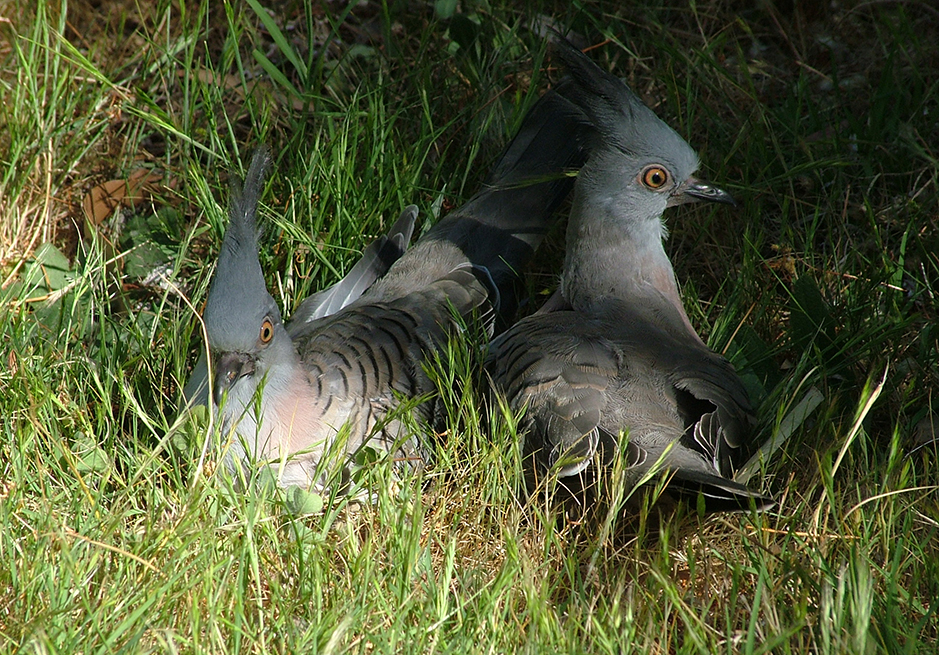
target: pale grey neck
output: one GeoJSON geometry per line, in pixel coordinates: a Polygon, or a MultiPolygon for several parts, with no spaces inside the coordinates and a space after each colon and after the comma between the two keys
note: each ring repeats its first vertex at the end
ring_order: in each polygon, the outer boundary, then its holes
{"type": "Polygon", "coordinates": [[[576,198],[568,231],[566,260],[561,285],[563,296],[576,310],[588,313],[605,313],[609,308],[627,306],[645,314],[671,318],[677,331],[688,332],[700,341],[689,320],[683,306],[672,266],[663,246],[664,227],[657,215],[645,219],[634,215],[627,219],[616,214],[616,203],[586,202],[576,198]]]}

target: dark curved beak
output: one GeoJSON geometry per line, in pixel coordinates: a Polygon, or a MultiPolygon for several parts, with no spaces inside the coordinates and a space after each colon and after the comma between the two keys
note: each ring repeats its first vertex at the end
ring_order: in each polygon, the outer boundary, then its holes
{"type": "Polygon", "coordinates": [[[685,182],[676,189],[669,200],[668,206],[672,206],[702,201],[722,203],[737,206],[737,204],[733,197],[727,192],[717,187],[699,180],[694,177],[689,177],[685,182]]]}
{"type": "Polygon", "coordinates": [[[227,352],[219,355],[215,362],[213,395],[216,406],[220,406],[224,395],[241,377],[253,374],[255,370],[255,358],[248,354],[236,352],[227,352]]]}

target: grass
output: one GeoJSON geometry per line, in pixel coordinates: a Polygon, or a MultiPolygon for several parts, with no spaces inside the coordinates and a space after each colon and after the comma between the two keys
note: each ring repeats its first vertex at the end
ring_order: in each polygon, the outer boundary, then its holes
{"type": "MultiPolygon", "coordinates": [[[[254,4],[139,4],[115,2],[0,5],[0,263],[3,273],[0,384],[0,560],[0,645],[7,652],[521,652],[932,653],[939,635],[939,503],[935,441],[935,400],[939,363],[935,297],[939,287],[939,38],[935,8],[914,2],[850,3],[818,9],[778,2],[750,10],[715,1],[636,7],[591,2],[512,9],[474,2],[415,7],[404,3],[286,3],[261,16],[254,4]],[[556,75],[543,69],[543,41],[524,26],[539,11],[585,35],[596,61],[615,70],[700,151],[706,176],[739,197],[738,210],[694,206],[669,215],[671,253],[691,318],[712,346],[732,357],[760,408],[762,437],[769,438],[793,406],[818,394],[822,400],[751,482],[780,501],[767,514],[700,517],[693,507],[579,523],[519,494],[521,471],[510,422],[489,433],[466,350],[456,347],[438,367],[450,426],[428,471],[390,484],[391,467],[377,462],[362,474],[378,500],[365,506],[332,497],[315,513],[300,499],[258,482],[240,493],[211,463],[198,467],[205,437],[192,425],[175,425],[182,387],[200,344],[194,310],[202,304],[224,224],[228,177],[262,139],[278,154],[264,202],[263,268],[286,315],[307,292],[335,281],[407,203],[419,204],[427,221],[468,199],[529,104],[556,75]],[[93,188],[143,169],[154,177],[118,209],[96,223],[84,217],[82,203],[93,188]]],[[[537,297],[554,285],[563,247],[560,228],[530,276],[537,297]]]]}

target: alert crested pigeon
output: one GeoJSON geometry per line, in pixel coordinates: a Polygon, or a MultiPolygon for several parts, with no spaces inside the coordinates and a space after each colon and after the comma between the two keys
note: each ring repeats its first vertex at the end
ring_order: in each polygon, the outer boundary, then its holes
{"type": "Polygon", "coordinates": [[[577,177],[567,233],[566,256],[559,290],[545,308],[517,323],[491,343],[486,365],[494,384],[514,411],[525,411],[520,429],[529,487],[551,472],[568,488],[593,484],[599,471],[609,470],[616,451],[624,450],[624,473],[629,489],[659,471],[670,475],[669,491],[703,496],[708,510],[766,507],[770,500],[731,479],[753,447],[754,414],[741,380],[725,358],[706,347],[693,328],[682,305],[673,269],[662,245],[667,232],[662,217],[667,207],[698,201],[733,203],[729,194],[692,176],[700,161],[686,141],[660,119],[619,79],[605,72],[574,47],[561,40],[554,50],[570,74],[570,88],[566,94],[589,118],[597,132],[587,160],[577,177]]]}

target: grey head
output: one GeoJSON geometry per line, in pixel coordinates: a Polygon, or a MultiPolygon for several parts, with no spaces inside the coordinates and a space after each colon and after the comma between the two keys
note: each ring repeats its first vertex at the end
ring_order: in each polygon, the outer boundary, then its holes
{"type": "Polygon", "coordinates": [[[578,182],[580,195],[589,195],[600,202],[614,202],[630,205],[632,220],[653,222],[652,227],[661,231],[660,218],[666,207],[702,200],[734,204],[730,194],[698,180],[692,176],[699,166],[698,155],[681,136],[664,122],[621,80],[602,69],[566,40],[556,39],[555,54],[569,72],[570,81],[562,85],[558,92],[577,104],[595,126],[592,154],[582,171],[578,182]]]}
{"type": "Polygon", "coordinates": [[[564,40],[555,42],[555,54],[570,74],[556,90],[576,105],[592,124],[590,154],[577,179],[568,230],[565,263],[559,292],[565,303],[581,311],[597,312],[600,306],[626,305],[653,315],[664,315],[670,329],[682,330],[699,340],[682,306],[672,267],[662,243],[667,234],[662,216],[667,207],[701,200],[734,203],[730,195],[693,177],[699,163],[698,155],[679,134],[662,121],[619,79],[605,71],[564,40]]]}
{"type": "MultiPolygon", "coordinates": [[[[263,375],[271,364],[262,364],[262,358],[270,359],[278,351],[292,349],[289,337],[284,329],[278,307],[266,288],[258,257],[257,205],[270,159],[268,148],[262,146],[254,154],[242,187],[232,184],[228,226],[221,247],[217,266],[203,315],[214,365],[215,384],[214,389],[215,400],[218,405],[222,396],[243,378],[263,375]]],[[[256,382],[247,391],[253,392],[256,382]]]]}

